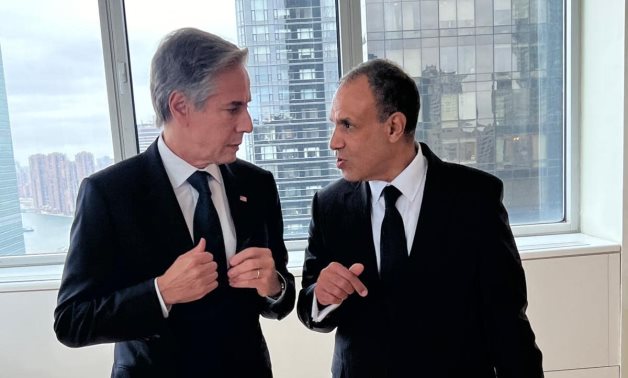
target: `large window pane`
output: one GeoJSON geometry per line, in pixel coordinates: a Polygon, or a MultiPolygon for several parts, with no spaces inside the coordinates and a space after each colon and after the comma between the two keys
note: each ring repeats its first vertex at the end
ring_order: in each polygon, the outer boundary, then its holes
{"type": "MultiPolygon", "coordinates": [[[[371,23],[366,23],[368,58],[389,57],[401,65],[415,78],[422,97],[422,110],[417,129],[417,139],[427,143],[443,159],[469,165],[484,170],[501,178],[505,185],[505,201],[513,224],[552,223],[564,220],[564,174],[565,153],[563,141],[565,133],[563,99],[564,78],[563,39],[564,12],[562,0],[451,0],[429,1],[420,1],[420,10],[409,16],[404,13],[404,21],[419,14],[420,24],[403,23],[404,35],[412,35],[411,43],[390,43],[399,36],[382,29],[370,30],[371,23]],[[440,29],[434,35],[431,29],[440,29]]],[[[364,9],[366,21],[381,16],[372,13],[380,6],[389,7],[385,0],[369,0],[369,6],[364,9]]]]}
{"type": "Polygon", "coordinates": [[[75,209],[76,196],[80,182],[83,178],[111,164],[113,154],[97,1],[67,0],[50,1],[34,0],[29,2],[7,1],[0,2],[0,255],[14,255],[65,252],[69,243],[69,231],[75,209]]]}
{"type": "MultiPolygon", "coordinates": [[[[216,2],[193,0],[183,0],[170,4],[135,0],[126,2],[125,6],[140,148],[142,152],[160,132],[154,126],[154,117],[148,87],[149,64],[158,42],[165,34],[178,27],[191,26],[217,34],[241,46],[248,46],[251,56],[247,65],[251,80],[252,100],[249,108],[254,124],[254,132],[247,136],[240,152],[240,157],[269,170],[275,175],[283,209],[286,239],[304,238],[307,234],[310,217],[310,204],[314,192],[340,176],[328,145],[331,129],[327,120],[331,99],[336,88],[338,77],[338,66],[336,19],[333,1],[283,2],[237,0],[216,2]],[[274,38],[261,38],[258,32],[261,27],[274,38]],[[181,12],[181,9],[194,9],[194,12],[181,12]],[[263,19],[258,18],[259,14],[271,15],[263,19]]],[[[401,19],[399,15],[393,20],[396,29],[401,29],[401,19]]],[[[384,18],[380,15],[374,27],[384,27],[384,18]]],[[[403,52],[400,41],[395,51],[403,52]]]]}

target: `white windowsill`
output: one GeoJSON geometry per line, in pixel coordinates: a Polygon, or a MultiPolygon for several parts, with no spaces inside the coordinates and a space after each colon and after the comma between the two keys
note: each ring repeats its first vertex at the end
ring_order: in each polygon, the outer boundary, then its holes
{"type": "MultiPolygon", "coordinates": [[[[522,260],[529,260],[600,254],[614,254],[620,252],[620,245],[617,243],[579,233],[563,234],[536,236],[517,237],[516,240],[522,260]]],[[[49,290],[57,290],[59,287],[63,264],[55,264],[9,267],[0,267],[0,292],[11,292],[49,290]]],[[[290,272],[297,276],[301,275],[302,255],[298,253],[304,250],[305,241],[287,242],[288,249],[297,253],[291,253],[291,257],[301,256],[301,261],[290,261],[290,272]]]]}

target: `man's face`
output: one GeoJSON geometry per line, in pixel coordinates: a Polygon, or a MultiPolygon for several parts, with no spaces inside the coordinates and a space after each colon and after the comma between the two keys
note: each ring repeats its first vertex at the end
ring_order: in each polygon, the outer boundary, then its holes
{"type": "Polygon", "coordinates": [[[252,132],[252,122],[247,107],[251,99],[248,74],[243,66],[238,66],[220,73],[215,77],[213,94],[208,99],[203,109],[195,109],[194,105],[189,105],[190,111],[188,122],[187,142],[189,150],[188,161],[199,168],[210,163],[221,164],[233,162],[236,158],[236,154],[243,139],[243,134],[252,132]]]}
{"type": "Polygon", "coordinates": [[[330,148],[336,152],[337,166],[342,172],[344,178],[349,181],[385,180],[389,177],[390,163],[392,156],[391,144],[389,142],[389,129],[386,125],[387,121],[380,122],[378,116],[374,97],[369,86],[366,76],[360,76],[355,79],[345,83],[337,90],[332,105],[330,120],[335,126],[333,134],[330,140],[330,148]]]}

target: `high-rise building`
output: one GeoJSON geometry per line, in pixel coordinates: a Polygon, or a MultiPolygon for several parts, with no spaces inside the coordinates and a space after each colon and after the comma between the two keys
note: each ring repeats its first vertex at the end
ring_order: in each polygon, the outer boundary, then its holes
{"type": "Polygon", "coordinates": [[[248,160],[274,173],[282,204],[286,239],[307,236],[312,195],[318,190],[339,177],[332,151],[328,147],[331,128],[327,119],[331,102],[339,76],[335,0],[320,0],[250,1],[236,0],[238,44],[249,48],[249,59],[247,65],[251,79],[252,102],[250,108],[255,131],[248,137],[248,160]]]}
{"type": "Polygon", "coordinates": [[[16,169],[18,189],[18,194],[20,199],[32,198],[32,195],[30,179],[30,175],[28,167],[22,167],[17,161],[14,169],[16,169]]]}
{"type": "Polygon", "coordinates": [[[71,187],[73,195],[73,199],[78,196],[78,190],[83,179],[91,175],[96,171],[95,160],[93,154],[90,152],[83,151],[75,155],[74,167],[75,179],[71,180],[71,187]]]}
{"type": "Polygon", "coordinates": [[[99,171],[108,167],[112,165],[114,162],[112,158],[108,156],[103,156],[101,157],[96,159],[96,170],[99,171]]]}
{"type": "Polygon", "coordinates": [[[84,178],[89,176],[96,171],[94,157],[92,153],[84,151],[75,155],[75,161],[77,184],[79,184],[84,178]]]}
{"type": "Polygon", "coordinates": [[[141,123],[137,125],[137,132],[139,152],[144,152],[155,140],[158,137],[162,130],[162,128],[156,127],[154,123],[141,123]]]}
{"type": "Polygon", "coordinates": [[[61,153],[55,152],[47,155],[39,154],[29,156],[29,164],[31,172],[31,178],[34,207],[40,211],[46,213],[65,215],[73,215],[75,207],[75,200],[77,192],[77,180],[75,164],[67,159],[67,157],[61,153]]]}
{"type": "Polygon", "coordinates": [[[0,177],[3,177],[0,181],[0,255],[12,255],[25,253],[25,248],[17,185],[17,180],[9,118],[8,106],[4,75],[4,69],[1,51],[0,49],[0,177]]]}
{"type": "Polygon", "coordinates": [[[417,82],[421,96],[421,115],[417,127],[416,139],[426,142],[444,160],[466,164],[494,174],[503,180],[505,188],[504,200],[509,210],[513,223],[557,222],[563,219],[564,148],[563,105],[564,60],[563,53],[564,19],[563,0],[466,0],[410,1],[366,0],[365,50],[369,59],[379,57],[391,59],[401,65],[417,82]]]}

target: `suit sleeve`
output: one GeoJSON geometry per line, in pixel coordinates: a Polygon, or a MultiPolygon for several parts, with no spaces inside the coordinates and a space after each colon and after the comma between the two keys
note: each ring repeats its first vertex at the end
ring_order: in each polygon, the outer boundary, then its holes
{"type": "Polygon", "coordinates": [[[165,322],[161,312],[152,277],[132,282],[121,282],[115,278],[119,276],[117,269],[123,269],[116,244],[115,225],[109,213],[109,207],[102,188],[99,188],[93,180],[86,178],[81,185],[77,201],[77,209],[71,232],[70,246],[67,255],[58,296],[57,306],[54,312],[54,329],[58,339],[64,344],[71,347],[79,347],[94,344],[123,341],[155,335],[165,322]]]}
{"type": "Polygon", "coordinates": [[[485,211],[486,223],[490,226],[485,228],[487,234],[480,236],[485,242],[486,247],[480,251],[481,259],[482,300],[485,311],[484,325],[486,330],[490,347],[490,351],[497,374],[501,378],[543,378],[542,355],[535,342],[535,336],[526,314],[527,302],[525,275],[515,241],[509,225],[508,214],[502,203],[503,187],[501,180],[485,211]]]}
{"type": "Polygon", "coordinates": [[[269,190],[268,206],[265,213],[267,214],[267,231],[268,245],[272,252],[276,270],[281,274],[285,281],[285,292],[277,301],[267,298],[263,298],[264,303],[261,315],[266,318],[273,319],[281,319],[285,317],[294,309],[296,292],[294,276],[288,270],[288,253],[283,238],[283,223],[279,196],[274,179],[271,174],[268,174],[269,179],[267,183],[269,190]]]}
{"type": "Polygon", "coordinates": [[[320,332],[330,332],[336,328],[338,324],[338,316],[343,312],[343,306],[341,306],[327,315],[321,322],[315,322],[312,318],[312,308],[314,297],[314,291],[317,279],[320,273],[331,261],[326,245],[322,226],[323,222],[321,211],[319,205],[319,201],[318,194],[315,194],[312,203],[312,218],[310,222],[309,230],[308,245],[305,252],[304,263],[302,274],[302,288],[300,291],[297,306],[297,313],[300,320],[307,328],[320,332]]]}

